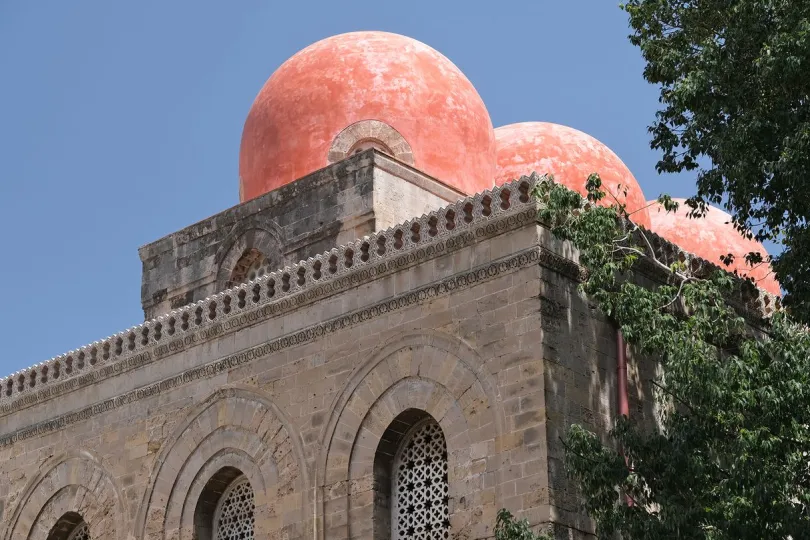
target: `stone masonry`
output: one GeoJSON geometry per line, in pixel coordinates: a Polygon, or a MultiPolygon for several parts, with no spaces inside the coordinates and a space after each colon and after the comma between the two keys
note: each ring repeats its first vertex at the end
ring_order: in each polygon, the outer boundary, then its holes
{"type": "MultiPolygon", "coordinates": [[[[527,177],[464,200],[444,185],[372,149],[142,248],[145,323],[0,380],[0,540],[66,540],[76,522],[85,522],[92,540],[211,539],[210,523],[225,485],[243,474],[255,495],[255,539],[392,539],[384,448],[395,448],[412,421],[429,416],[437,422],[446,442],[450,538],[462,540],[492,537],[496,511],[504,507],[539,527],[550,527],[559,538],[591,538],[594,530],[564,475],[559,438],[570,423],[581,422],[604,434],[616,416],[616,331],[577,290],[584,273],[571,246],[554,238],[536,218],[538,206],[530,195],[538,177],[527,177]],[[251,248],[273,257],[280,270],[226,290],[229,267],[251,248]]],[[[644,366],[630,358],[632,414],[645,414],[644,366]]]]}
{"type": "Polygon", "coordinates": [[[269,259],[273,270],[314,256],[340,245],[423,214],[461,198],[462,194],[417,170],[377,151],[370,150],[313,173],[289,185],[232,208],[147,245],[139,250],[143,266],[142,302],[146,320],[224,290],[227,286],[236,263],[247,250],[256,249],[269,259]]]}

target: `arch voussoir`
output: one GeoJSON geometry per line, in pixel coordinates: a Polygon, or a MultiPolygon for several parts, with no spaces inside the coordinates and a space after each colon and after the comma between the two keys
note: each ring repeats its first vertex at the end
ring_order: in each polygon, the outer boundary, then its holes
{"type": "Polygon", "coordinates": [[[93,539],[106,540],[124,540],[126,532],[126,519],[125,502],[113,478],[94,455],[82,450],[77,450],[55,457],[45,464],[41,473],[34,477],[24,491],[10,517],[5,540],[45,540],[64,515],[78,516],[77,520],[86,522],[92,531],[97,531],[93,539]]]}
{"type": "Polygon", "coordinates": [[[459,340],[436,331],[423,331],[403,335],[382,346],[378,353],[357,369],[333,404],[332,413],[324,430],[320,466],[324,511],[344,505],[349,518],[345,525],[347,539],[367,534],[374,493],[375,458],[384,435],[397,417],[410,410],[419,411],[435,420],[444,433],[448,451],[448,476],[455,483],[451,489],[451,498],[459,498],[473,492],[473,486],[480,482],[470,460],[470,445],[476,443],[494,445],[503,432],[505,421],[497,396],[496,385],[476,352],[459,340]],[[365,519],[365,525],[352,527],[365,519]]]}
{"type": "Polygon", "coordinates": [[[303,455],[299,440],[294,436],[289,423],[272,403],[257,391],[240,388],[227,388],[217,392],[199,406],[176,431],[161,451],[138,518],[138,534],[150,538],[169,540],[186,540],[194,537],[199,519],[204,523],[218,492],[212,486],[221,485],[222,479],[232,480],[240,475],[249,482],[255,501],[255,532],[259,537],[280,535],[284,526],[284,534],[294,537],[303,532],[300,523],[304,521],[303,499],[300,519],[293,525],[282,523],[269,511],[291,494],[304,492],[306,484],[306,470],[301,466],[303,455]],[[198,510],[197,502],[204,492],[205,496],[203,510],[198,510]]]}

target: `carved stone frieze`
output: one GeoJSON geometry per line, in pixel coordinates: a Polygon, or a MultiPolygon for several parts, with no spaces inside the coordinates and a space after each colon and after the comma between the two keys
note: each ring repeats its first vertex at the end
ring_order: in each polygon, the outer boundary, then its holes
{"type": "MultiPolygon", "coordinates": [[[[223,372],[294,346],[301,345],[367,321],[384,314],[400,310],[413,305],[491,280],[501,275],[549,260],[556,256],[538,246],[414,290],[407,293],[281,337],[273,339],[209,363],[188,370],[155,383],[138,388],[118,396],[25,428],[0,436],[0,448],[34,437],[57,430],[136,401],[166,392],[177,387],[200,379],[213,377],[223,372]]],[[[145,353],[116,364],[122,366],[117,372],[147,363],[155,357],[145,353]]],[[[206,330],[212,336],[221,335],[227,323],[221,323],[206,330]]],[[[232,321],[257,317],[260,309],[235,317],[232,321]]],[[[98,370],[89,374],[94,376],[103,370],[98,370]]],[[[180,340],[185,347],[187,337],[180,340]]]]}
{"type": "Polygon", "coordinates": [[[447,250],[457,249],[488,236],[499,234],[535,218],[537,206],[530,193],[540,178],[533,175],[459,201],[438,210],[337,248],[318,256],[217,294],[87,346],[18,372],[0,381],[0,415],[28,406],[68,390],[121,372],[129,362],[112,364],[119,359],[138,357],[154,359],[172,351],[181,335],[183,343],[194,343],[213,332],[226,320],[240,312],[248,313],[258,306],[270,304],[269,310],[248,317],[266,317],[374,278],[381,272],[399,269],[447,250]]]}
{"type": "MultiPolygon", "coordinates": [[[[315,257],[214,295],[105,339],[20,371],[0,381],[0,416],[7,414],[154,361],[190,346],[286,312],[393,272],[522,226],[535,220],[538,206],[531,193],[542,177],[533,174],[457,202],[430,213],[334,249],[315,257]]],[[[750,286],[734,303],[751,318],[766,316],[778,308],[778,299],[750,286]]],[[[542,248],[539,252],[540,263],[576,281],[587,279],[587,272],[574,261],[542,248]]],[[[708,264],[651,233],[653,248],[658,258],[686,257],[693,264],[708,264]]],[[[642,262],[641,272],[647,273],[642,262]]]]}

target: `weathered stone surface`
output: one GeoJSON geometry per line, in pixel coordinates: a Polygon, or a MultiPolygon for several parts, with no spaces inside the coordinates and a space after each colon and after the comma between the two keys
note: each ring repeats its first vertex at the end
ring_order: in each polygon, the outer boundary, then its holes
{"type": "MultiPolygon", "coordinates": [[[[497,510],[503,507],[562,538],[592,538],[593,528],[564,472],[560,438],[573,422],[583,423],[604,437],[615,417],[616,331],[576,288],[585,275],[574,250],[536,222],[537,204],[529,196],[535,176],[447,205],[457,195],[438,182],[375,151],[368,151],[142,248],[145,312],[163,315],[124,332],[0,380],[0,540],[34,539],[57,540],[81,519],[88,523],[93,540],[181,540],[204,534],[227,482],[242,474],[254,489],[256,538],[336,540],[352,538],[390,539],[391,464],[412,419],[433,417],[446,440],[451,536],[458,539],[491,538],[497,510]],[[235,251],[254,249],[277,259],[280,269],[249,283],[219,292],[235,251]]],[[[647,381],[657,368],[654,362],[629,359],[631,413],[654,423],[647,381]]]]}
{"type": "Polygon", "coordinates": [[[146,319],[153,318],[226,289],[240,257],[255,248],[268,258],[271,271],[303,260],[460,199],[462,194],[426,175],[375,150],[368,150],[327,167],[270,193],[234,207],[140,248],[140,256],[143,264],[142,303],[146,319]]]}

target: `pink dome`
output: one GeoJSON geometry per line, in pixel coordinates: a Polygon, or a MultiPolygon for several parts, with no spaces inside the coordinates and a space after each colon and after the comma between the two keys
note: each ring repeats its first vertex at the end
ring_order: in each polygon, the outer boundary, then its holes
{"type": "Polygon", "coordinates": [[[385,32],[354,32],[327,38],[304,49],[282,64],[268,80],[253,103],[244,127],[240,152],[240,200],[246,201],[298,179],[356,150],[375,145],[396,156],[464,193],[472,194],[491,187],[495,168],[495,139],[489,113],[473,85],[455,65],[435,50],[413,39],[385,32]]]}
{"type": "Polygon", "coordinates": [[[667,240],[677,245],[683,249],[730,271],[736,270],[739,274],[752,277],[760,288],[777,296],[781,294],[780,287],[767,263],[752,269],[745,261],[745,256],[751,252],[757,252],[767,258],[767,252],[761,243],[746,238],[733,227],[731,216],[722,210],[711,206],[704,219],[691,219],[686,216],[690,210],[685,204],[685,199],[672,199],[679,203],[678,211],[668,213],[656,203],[650,207],[651,230],[667,240]],[[736,259],[729,267],[723,264],[720,257],[732,253],[736,259]]]}
{"type": "MultiPolygon", "coordinates": [[[[648,212],[644,208],[646,200],[640,186],[631,172],[616,154],[596,139],[576,129],[556,124],[541,122],[528,122],[508,125],[495,129],[497,160],[496,182],[497,186],[531,172],[542,174],[552,174],[556,181],[583,195],[587,194],[585,187],[588,176],[593,173],[599,173],[606,191],[612,192],[625,202],[629,212],[639,211],[631,216],[634,222],[645,227],[650,225],[648,212]],[[620,195],[620,188],[628,188],[627,196],[620,195]]],[[[613,202],[609,199],[605,204],[613,202]]]]}

